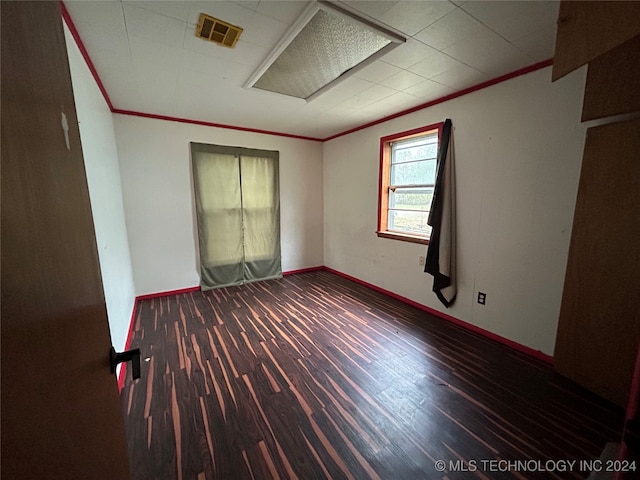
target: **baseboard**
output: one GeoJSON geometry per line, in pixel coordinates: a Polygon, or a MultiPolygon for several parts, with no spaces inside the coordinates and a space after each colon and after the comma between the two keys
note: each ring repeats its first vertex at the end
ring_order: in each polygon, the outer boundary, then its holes
{"type": "MultiPolygon", "coordinates": [[[[133,304],[131,317],[129,325],[128,332],[124,348],[125,351],[130,349],[131,342],[134,334],[138,300],[136,297],[133,304]]],[[[120,390],[121,392],[124,386],[124,381],[126,376],[126,372],[127,362],[121,364],[117,380],[119,392],[120,390]]]]}
{"type": "Polygon", "coordinates": [[[314,267],[309,267],[295,270],[285,271],[282,273],[284,277],[285,276],[296,274],[312,272],[317,271],[325,270],[325,266],[316,266],[314,267]]]}
{"type": "MultiPolygon", "coordinates": [[[[548,364],[553,365],[553,357],[539,351],[513,341],[459,319],[375,285],[332,268],[324,266],[317,266],[283,272],[283,276],[319,271],[326,271],[342,277],[419,309],[498,343],[548,364]]],[[[125,349],[129,350],[135,326],[137,303],[142,300],[157,298],[176,294],[200,291],[200,286],[161,292],[137,296],[134,303],[125,349]]],[[[123,363],[118,378],[118,386],[120,391],[123,389],[127,363],[123,363]]]]}
{"type": "Polygon", "coordinates": [[[193,287],[189,287],[181,289],[160,292],[141,295],[136,297],[136,301],[151,299],[155,298],[164,297],[177,294],[186,293],[197,291],[200,291],[201,287],[199,286],[195,286],[193,287]]]}
{"type": "MultiPolygon", "coordinates": [[[[146,294],[137,296],[136,301],[162,297],[168,296],[176,294],[187,293],[201,290],[201,286],[194,286],[181,289],[146,294]]],[[[323,266],[313,266],[315,267],[310,267],[282,272],[282,275],[285,276],[302,273],[324,270],[326,268],[323,266]]]]}
{"type": "Polygon", "coordinates": [[[482,336],[486,338],[499,343],[548,364],[553,364],[553,357],[542,352],[523,345],[464,321],[451,316],[427,306],[414,301],[390,291],[326,266],[325,265],[324,270],[335,274],[393,298],[438,317],[482,336]]]}
{"type": "MultiPolygon", "coordinates": [[[[200,286],[195,286],[182,289],[146,294],[135,297],[129,327],[128,333],[124,349],[125,351],[130,349],[135,327],[137,309],[138,301],[163,297],[176,294],[193,292],[200,290],[200,286]]],[[[127,361],[121,364],[118,376],[118,386],[120,392],[123,389],[126,376],[127,366],[127,361]]]]}

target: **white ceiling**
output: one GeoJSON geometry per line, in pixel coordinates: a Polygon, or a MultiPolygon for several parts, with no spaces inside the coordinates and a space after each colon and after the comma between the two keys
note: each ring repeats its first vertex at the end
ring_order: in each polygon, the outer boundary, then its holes
{"type": "Polygon", "coordinates": [[[354,1],[336,2],[405,35],[408,41],[311,102],[256,89],[245,89],[243,85],[307,6],[305,1],[115,1],[65,1],[66,6],[115,108],[133,111],[319,138],[324,138],[438,98],[552,57],[559,1],[354,1]],[[234,50],[196,38],[194,31],[201,11],[245,29],[234,50]]]}

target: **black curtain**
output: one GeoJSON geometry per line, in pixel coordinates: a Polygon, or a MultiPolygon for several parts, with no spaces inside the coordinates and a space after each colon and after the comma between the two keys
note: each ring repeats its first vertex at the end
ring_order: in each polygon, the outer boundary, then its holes
{"type": "Polygon", "coordinates": [[[452,126],[451,120],[447,119],[444,124],[440,141],[437,162],[437,171],[435,187],[428,222],[432,229],[428,247],[425,267],[424,271],[434,277],[433,286],[433,291],[440,300],[447,308],[454,303],[457,291],[455,270],[456,266],[456,229],[455,200],[455,179],[453,145],[452,126]]]}

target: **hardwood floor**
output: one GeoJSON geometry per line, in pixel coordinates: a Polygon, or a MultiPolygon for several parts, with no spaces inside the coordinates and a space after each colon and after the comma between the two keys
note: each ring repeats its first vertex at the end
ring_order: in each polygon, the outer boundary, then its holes
{"type": "MultiPolygon", "coordinates": [[[[134,479],[189,479],[348,478],[352,479],[509,478],[585,478],[588,474],[576,464],[567,472],[536,472],[484,460],[586,460],[598,457],[606,442],[620,439],[624,412],[553,373],[551,367],[329,272],[319,271],[236,287],[146,300],[139,302],[131,347],[140,347],[143,355],[142,378],[133,382],[128,372],[122,398],[134,479]],[[446,472],[436,470],[436,460],[446,461],[446,472]]],[[[540,470],[529,462],[528,470],[540,470]]]]}

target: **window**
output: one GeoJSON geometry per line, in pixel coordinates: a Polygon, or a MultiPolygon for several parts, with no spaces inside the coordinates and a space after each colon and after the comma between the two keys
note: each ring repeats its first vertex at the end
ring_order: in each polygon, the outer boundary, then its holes
{"type": "Polygon", "coordinates": [[[436,176],[438,146],[442,123],[440,123],[380,138],[380,171],[378,236],[382,237],[427,244],[432,229],[427,223],[432,200],[436,176]]]}

